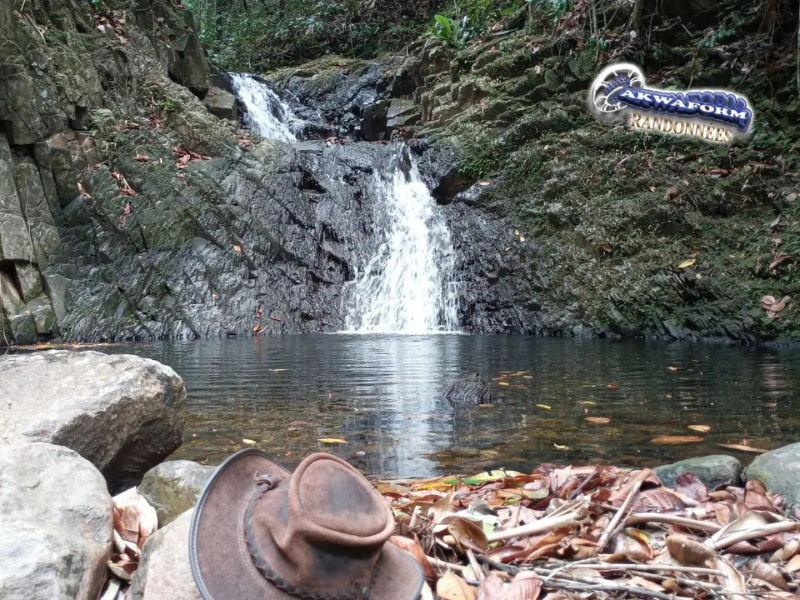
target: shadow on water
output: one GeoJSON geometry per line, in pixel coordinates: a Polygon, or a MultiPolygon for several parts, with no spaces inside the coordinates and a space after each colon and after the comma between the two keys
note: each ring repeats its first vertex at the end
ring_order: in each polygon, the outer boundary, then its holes
{"type": "MultiPolygon", "coordinates": [[[[113,350],[151,357],[172,366],[186,381],[190,399],[185,444],[174,456],[216,464],[249,440],[287,466],[296,464],[308,453],[321,449],[340,455],[365,471],[386,476],[417,477],[457,472],[474,472],[489,467],[528,468],[539,462],[648,465],[704,454],[729,452],[716,447],[720,443],[745,443],[767,449],[799,440],[800,363],[795,352],[715,346],[498,336],[431,335],[427,336],[307,335],[117,347],[113,350]],[[478,371],[490,382],[498,404],[455,415],[442,396],[454,377],[478,371]],[[680,446],[659,446],[649,441],[660,435],[702,435],[704,442],[680,446]],[[319,438],[344,438],[348,444],[336,446],[320,443],[319,438]],[[609,417],[610,425],[590,425],[587,416],[609,417]],[[709,434],[697,434],[687,428],[694,424],[712,426],[709,434]]],[[[738,454],[742,461],[753,455],[738,454]]]]}

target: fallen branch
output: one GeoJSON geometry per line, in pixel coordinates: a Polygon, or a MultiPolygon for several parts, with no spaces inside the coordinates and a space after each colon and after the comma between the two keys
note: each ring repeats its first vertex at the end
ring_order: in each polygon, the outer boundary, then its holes
{"type": "Polygon", "coordinates": [[[675,524],[691,528],[699,529],[711,532],[717,532],[722,528],[720,525],[679,516],[659,513],[632,513],[627,519],[625,524],[629,526],[646,523],[660,523],[675,524]]]}
{"type": "Polygon", "coordinates": [[[742,541],[746,541],[775,534],[793,531],[800,529],[800,523],[792,521],[782,521],[761,526],[756,528],[730,534],[715,541],[711,538],[705,541],[705,545],[710,548],[715,549],[723,549],[742,541]]]}
{"type": "Polygon", "coordinates": [[[713,575],[725,575],[722,571],[709,568],[696,567],[676,565],[658,565],[631,563],[611,563],[597,562],[597,563],[582,564],[582,568],[589,568],[601,570],[623,570],[636,569],[644,571],[649,571],[682,572],[713,575]]]}
{"type": "Polygon", "coordinates": [[[636,496],[640,490],[643,483],[652,473],[650,469],[645,469],[638,474],[625,500],[620,508],[616,513],[604,531],[598,543],[598,552],[602,552],[615,532],[623,516],[628,510],[636,496]]]}
{"type": "Polygon", "coordinates": [[[546,531],[579,526],[586,520],[589,513],[584,509],[553,517],[547,517],[533,523],[494,533],[487,535],[487,541],[490,543],[509,539],[517,537],[525,537],[546,531]]]}
{"type": "Polygon", "coordinates": [[[635,594],[660,600],[674,600],[671,596],[663,593],[639,587],[607,583],[600,584],[581,581],[582,578],[576,578],[576,582],[560,580],[551,580],[543,583],[543,589],[551,588],[554,589],[580,591],[590,591],[613,592],[629,594],[635,594]]]}

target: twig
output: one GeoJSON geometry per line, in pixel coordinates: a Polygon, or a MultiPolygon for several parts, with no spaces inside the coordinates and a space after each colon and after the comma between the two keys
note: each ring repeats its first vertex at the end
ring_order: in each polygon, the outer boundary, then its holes
{"type": "Polygon", "coordinates": [[[524,537],[536,534],[545,531],[580,526],[588,515],[585,511],[574,511],[567,514],[553,517],[547,517],[533,523],[487,535],[487,539],[489,543],[506,540],[516,537],[524,537]]]}
{"type": "Polygon", "coordinates": [[[715,541],[713,538],[706,540],[705,545],[713,549],[723,549],[739,542],[761,537],[765,537],[769,535],[796,530],[800,527],[800,523],[792,521],[781,521],[783,522],[774,523],[724,536],[715,541]]]}
{"type": "Polygon", "coordinates": [[[566,590],[584,591],[588,590],[610,592],[621,592],[627,594],[635,594],[660,600],[672,600],[672,597],[663,593],[639,587],[607,583],[602,584],[581,582],[580,579],[576,579],[577,582],[573,582],[561,580],[554,580],[543,582],[543,588],[550,588],[566,590]]]}
{"type": "Polygon", "coordinates": [[[608,543],[610,539],[616,530],[623,516],[628,510],[639,491],[643,483],[651,474],[651,469],[644,469],[641,473],[637,475],[636,479],[626,499],[620,508],[616,513],[602,535],[598,543],[598,552],[602,552],[608,543]]]}
{"type": "Polygon", "coordinates": [[[592,478],[598,473],[600,467],[595,467],[594,471],[584,479],[584,481],[569,495],[568,500],[574,500],[587,485],[592,478]]]}
{"type": "Polygon", "coordinates": [[[701,521],[675,515],[656,513],[633,513],[626,519],[626,525],[633,525],[653,522],[682,525],[683,526],[713,532],[719,531],[722,527],[714,523],[701,521]]]}
{"type": "Polygon", "coordinates": [[[433,567],[444,569],[449,569],[449,570],[461,573],[467,568],[462,565],[448,562],[426,554],[427,559],[433,567]]]}
{"type": "Polygon", "coordinates": [[[723,571],[708,568],[673,565],[661,565],[628,563],[611,563],[597,562],[582,565],[585,568],[592,568],[602,570],[621,570],[636,569],[644,571],[649,571],[682,572],[703,574],[716,575],[724,575],[723,571]]]}
{"type": "Polygon", "coordinates": [[[474,553],[471,549],[467,549],[467,555],[471,568],[479,582],[482,582],[485,578],[482,570],[478,562],[474,553]]]}

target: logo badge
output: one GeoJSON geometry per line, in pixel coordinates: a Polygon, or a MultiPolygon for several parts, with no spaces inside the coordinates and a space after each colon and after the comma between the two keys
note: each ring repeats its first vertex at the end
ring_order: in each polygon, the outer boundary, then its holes
{"type": "Polygon", "coordinates": [[[694,89],[683,91],[663,90],[648,86],[643,72],[636,64],[620,63],[604,68],[591,85],[589,96],[590,110],[601,120],[611,120],[626,119],[632,129],[639,131],[652,131],[698,139],[713,143],[728,144],[747,136],[753,131],[754,113],[748,101],[744,96],[724,90],[694,89]]]}

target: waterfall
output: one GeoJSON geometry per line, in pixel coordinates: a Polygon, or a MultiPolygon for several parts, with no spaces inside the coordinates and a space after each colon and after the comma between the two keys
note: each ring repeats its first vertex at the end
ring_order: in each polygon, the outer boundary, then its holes
{"type": "Polygon", "coordinates": [[[346,291],[346,327],[349,332],[420,334],[436,332],[454,332],[458,330],[457,289],[453,278],[455,255],[449,231],[427,187],[422,181],[417,168],[404,148],[404,155],[388,174],[375,174],[375,189],[380,197],[375,221],[384,227],[381,244],[362,272],[346,291]]]}
{"type": "Polygon", "coordinates": [[[268,86],[247,74],[231,74],[233,90],[237,98],[246,106],[247,110],[244,120],[247,127],[265,138],[275,139],[288,143],[294,143],[298,141],[291,128],[297,121],[289,106],[278,97],[268,86]]]}

